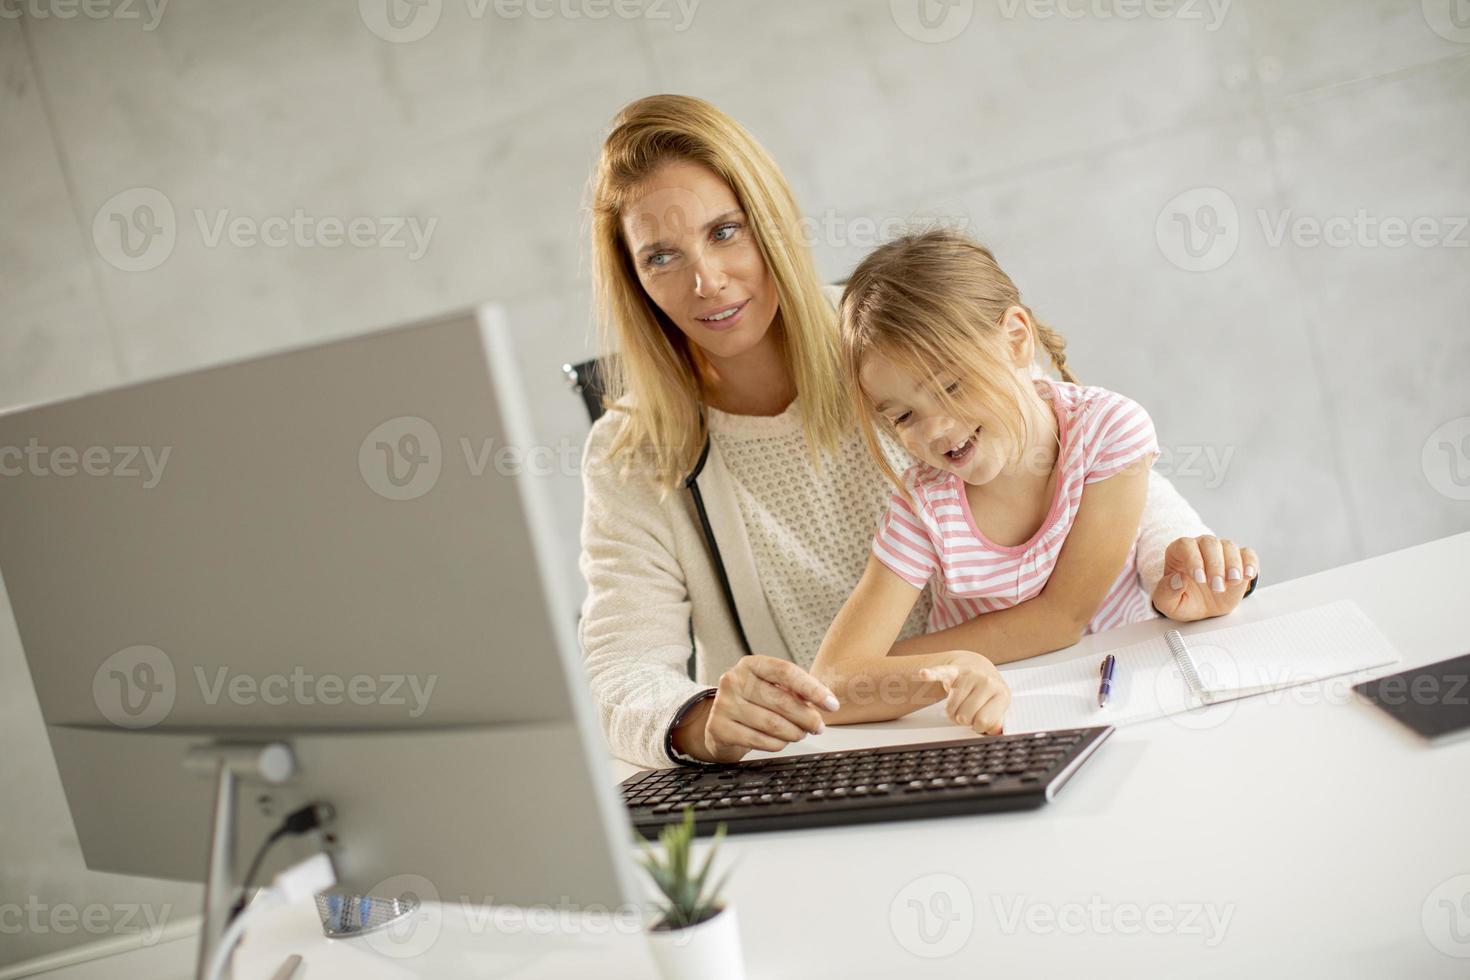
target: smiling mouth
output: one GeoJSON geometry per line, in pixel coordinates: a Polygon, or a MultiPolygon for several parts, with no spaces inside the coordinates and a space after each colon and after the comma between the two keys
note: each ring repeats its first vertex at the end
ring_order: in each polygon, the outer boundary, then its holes
{"type": "Polygon", "coordinates": [[[970,436],[961,443],[941,454],[952,461],[957,461],[963,459],[973,447],[976,439],[984,426],[977,426],[970,436]]]}
{"type": "Polygon", "coordinates": [[[703,322],[714,323],[718,323],[728,319],[740,312],[749,300],[740,303],[731,305],[708,315],[698,316],[695,318],[703,322]]]}

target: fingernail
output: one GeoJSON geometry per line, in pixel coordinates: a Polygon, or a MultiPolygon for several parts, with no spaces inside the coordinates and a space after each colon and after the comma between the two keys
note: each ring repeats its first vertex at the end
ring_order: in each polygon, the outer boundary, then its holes
{"type": "Polygon", "coordinates": [[[1254,579],[1257,574],[1255,567],[1252,565],[1245,565],[1245,575],[1247,579],[1254,579]]]}
{"type": "Polygon", "coordinates": [[[1202,568],[1195,568],[1193,574],[1194,579],[1197,583],[1204,584],[1206,581],[1206,574],[1202,568]]]}
{"type": "Polygon", "coordinates": [[[833,695],[829,694],[825,700],[824,704],[828,710],[835,711],[839,709],[839,703],[837,698],[833,695]]]}
{"type": "Polygon", "coordinates": [[[1227,573],[1227,579],[1231,581],[1239,581],[1241,578],[1241,570],[1236,568],[1230,568],[1227,573]]]}
{"type": "Polygon", "coordinates": [[[819,720],[817,726],[816,734],[823,734],[825,731],[825,723],[819,720]]]}
{"type": "Polygon", "coordinates": [[[1171,577],[1169,582],[1170,588],[1177,591],[1183,588],[1184,584],[1182,576],[1175,572],[1171,577]]]}
{"type": "Polygon", "coordinates": [[[1221,576],[1217,575],[1211,578],[1211,587],[1214,592],[1223,592],[1225,588],[1224,581],[1221,576]]]}

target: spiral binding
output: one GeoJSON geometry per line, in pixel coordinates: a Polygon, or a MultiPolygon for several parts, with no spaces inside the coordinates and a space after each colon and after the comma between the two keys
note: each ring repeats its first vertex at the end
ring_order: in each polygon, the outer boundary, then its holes
{"type": "Polygon", "coordinates": [[[1186,682],[1190,686],[1192,693],[1197,695],[1203,692],[1203,686],[1196,667],[1180,633],[1176,630],[1168,630],[1165,634],[1165,638],[1177,665],[1186,682]]]}

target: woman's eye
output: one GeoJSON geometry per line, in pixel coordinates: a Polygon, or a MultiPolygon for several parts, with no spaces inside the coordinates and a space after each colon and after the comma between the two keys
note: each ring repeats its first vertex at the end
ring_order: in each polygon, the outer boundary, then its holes
{"type": "Polygon", "coordinates": [[[891,420],[892,424],[897,427],[905,424],[911,417],[911,412],[905,412],[891,420]]]}
{"type": "Polygon", "coordinates": [[[648,255],[645,260],[646,267],[657,269],[666,267],[672,260],[672,253],[661,251],[648,255]]]}
{"type": "Polygon", "coordinates": [[[944,390],[946,394],[953,395],[957,393],[961,386],[960,381],[955,381],[945,386],[944,390]]]}
{"type": "Polygon", "coordinates": [[[734,237],[739,228],[738,222],[728,222],[718,226],[713,230],[712,235],[715,241],[720,242],[727,241],[734,237]]]}

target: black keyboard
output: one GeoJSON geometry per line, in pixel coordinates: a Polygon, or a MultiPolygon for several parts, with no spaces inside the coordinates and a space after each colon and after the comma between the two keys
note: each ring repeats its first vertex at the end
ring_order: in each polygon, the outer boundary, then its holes
{"type": "Polygon", "coordinates": [[[1114,728],[1107,726],[775,757],[723,765],[644,770],[619,784],[637,833],[655,839],[663,826],[682,820],[685,807],[693,807],[697,836],[708,836],[723,821],[731,834],[1037,808],[1050,800],[1114,728]]]}

